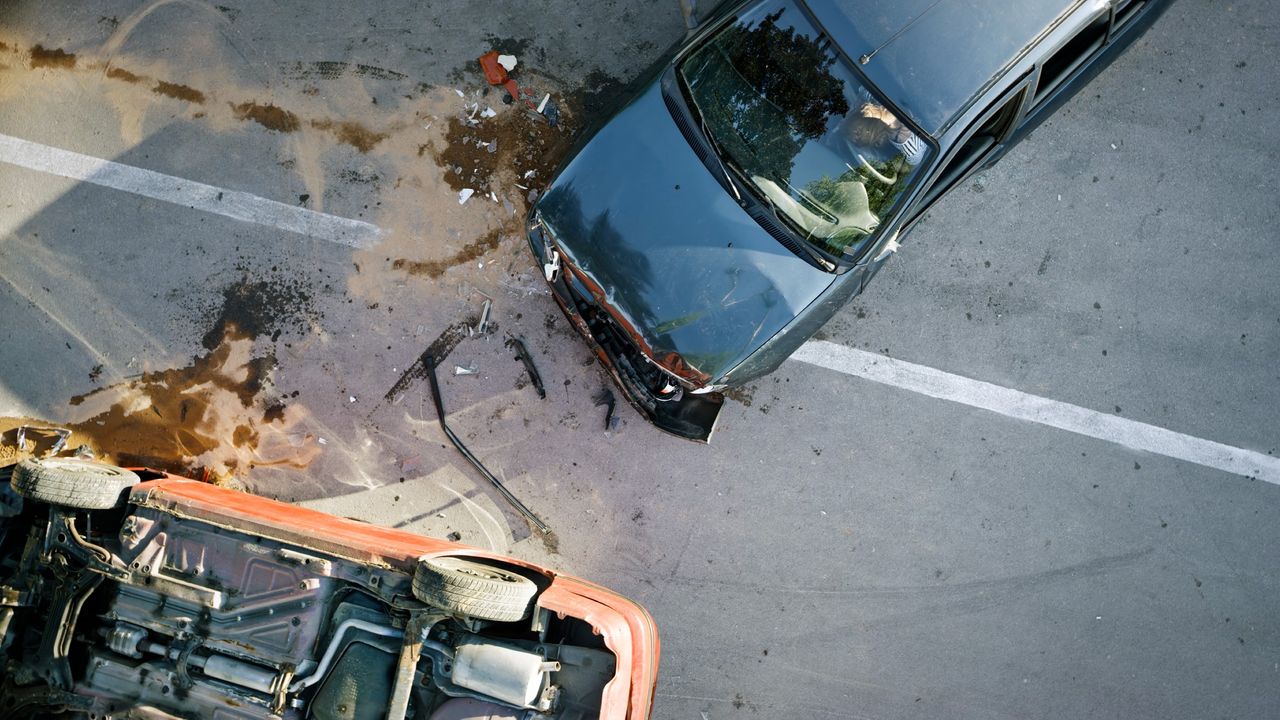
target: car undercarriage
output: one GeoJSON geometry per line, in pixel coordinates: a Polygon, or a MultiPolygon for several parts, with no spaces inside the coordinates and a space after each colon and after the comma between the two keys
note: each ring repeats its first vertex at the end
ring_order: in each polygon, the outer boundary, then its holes
{"type": "Polygon", "coordinates": [[[442,555],[421,558],[412,572],[376,559],[343,556],[333,545],[298,543],[186,513],[162,492],[135,483],[151,476],[98,464],[66,460],[24,463],[4,469],[7,515],[0,523],[0,653],[3,657],[0,715],[5,717],[374,719],[558,718],[565,720],[600,717],[602,690],[616,676],[617,660],[587,622],[539,606],[535,599],[552,581],[534,571],[485,558],[442,555]]]}

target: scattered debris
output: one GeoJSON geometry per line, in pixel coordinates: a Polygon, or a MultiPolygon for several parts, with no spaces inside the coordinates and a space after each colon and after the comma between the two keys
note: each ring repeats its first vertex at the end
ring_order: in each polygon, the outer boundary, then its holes
{"type": "MultiPolygon", "coordinates": [[[[522,91],[514,79],[510,78],[507,67],[499,61],[503,57],[495,50],[484,54],[478,60],[488,83],[495,86],[503,86],[507,91],[508,95],[513,101],[522,97],[522,91]]],[[[526,101],[532,108],[532,102],[526,101]]]]}
{"type": "Polygon", "coordinates": [[[479,114],[483,118],[491,118],[496,116],[497,112],[491,107],[486,107],[486,109],[479,114]]]}
{"type": "Polygon", "coordinates": [[[459,191],[459,204],[462,205],[466,203],[471,197],[475,193],[475,189],[465,188],[459,191]]]}
{"type": "Polygon", "coordinates": [[[349,396],[349,403],[353,403],[357,402],[357,398],[354,396],[349,396]]]}
{"type": "Polygon", "coordinates": [[[516,359],[523,363],[533,385],[540,399],[546,399],[546,391],[539,373],[525,344],[521,338],[510,336],[506,342],[506,346],[515,350],[516,354],[516,359]]]}
{"type": "Polygon", "coordinates": [[[486,299],[483,306],[480,320],[477,329],[477,333],[482,335],[486,333],[487,335],[492,306],[492,299],[486,299]]]}
{"type": "MultiPolygon", "coordinates": [[[[435,365],[440,365],[468,334],[468,325],[461,323],[455,323],[444,330],[409,367],[386,393],[379,404],[397,404],[415,380],[426,378],[428,360],[435,365]]],[[[417,334],[422,335],[425,331],[425,327],[419,326],[417,334]]]]}
{"type": "Polygon", "coordinates": [[[551,127],[556,127],[559,121],[560,113],[559,108],[554,102],[548,105],[543,113],[551,127]]]}
{"type": "Polygon", "coordinates": [[[455,376],[468,375],[475,375],[478,371],[474,364],[467,366],[455,365],[454,374],[455,376]]]}
{"type": "Polygon", "coordinates": [[[446,537],[449,541],[454,542],[460,542],[462,538],[461,533],[457,531],[451,531],[446,537]]]}
{"type": "Polygon", "coordinates": [[[608,388],[603,388],[594,398],[594,404],[598,407],[602,405],[606,407],[606,411],[604,421],[604,430],[607,432],[616,428],[619,423],[619,418],[615,416],[616,402],[616,398],[613,392],[608,388]]]}
{"type": "MultiPolygon", "coordinates": [[[[53,434],[58,438],[47,451],[46,456],[56,456],[65,446],[71,434],[70,430],[57,427],[34,426],[24,424],[17,428],[14,442],[19,451],[26,452],[26,436],[28,432],[53,434]]],[[[33,452],[38,446],[38,441],[33,441],[33,452]]]]}
{"type": "Polygon", "coordinates": [[[506,97],[503,102],[512,102],[522,99],[529,109],[546,118],[550,125],[555,126],[559,118],[559,109],[554,103],[550,103],[550,93],[546,93],[540,102],[536,105],[531,100],[537,96],[527,88],[521,88],[509,74],[516,67],[517,61],[514,56],[501,54],[494,49],[477,58],[489,85],[505,87],[509,101],[506,97]]]}
{"type": "Polygon", "coordinates": [[[423,357],[439,425],[449,440],[470,463],[493,485],[497,491],[539,531],[544,534],[550,534],[551,530],[544,522],[508,490],[503,483],[486,468],[466,447],[447,425],[444,408],[437,377],[435,358],[428,355],[423,357]]]}

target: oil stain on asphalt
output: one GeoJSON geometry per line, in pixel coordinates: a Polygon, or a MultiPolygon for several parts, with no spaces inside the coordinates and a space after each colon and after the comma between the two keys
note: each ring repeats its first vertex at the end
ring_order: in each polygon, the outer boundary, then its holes
{"type": "MultiPolygon", "coordinates": [[[[255,467],[305,468],[322,452],[318,437],[306,429],[308,414],[303,406],[275,394],[272,379],[277,363],[273,350],[262,350],[258,338],[278,339],[283,330],[304,331],[316,315],[311,293],[305,284],[285,279],[256,280],[245,277],[223,288],[221,304],[208,315],[209,328],[200,342],[205,350],[184,367],[144,371],[119,383],[70,398],[69,404],[82,419],[58,424],[72,431],[71,447],[86,444],[105,460],[127,466],[144,466],[213,481],[223,481],[255,467]]],[[[0,432],[10,432],[20,424],[51,424],[24,418],[0,418],[0,432]]]]}

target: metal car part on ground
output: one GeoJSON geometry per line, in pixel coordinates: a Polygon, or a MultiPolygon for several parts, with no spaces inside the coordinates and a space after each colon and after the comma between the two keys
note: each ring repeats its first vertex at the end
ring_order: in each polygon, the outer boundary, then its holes
{"type": "Polygon", "coordinates": [[[992,164],[1137,38],[1169,4],[1170,0],[974,0],[902,0],[749,0],[717,3],[684,1],[691,36],[635,82],[636,91],[609,119],[584,134],[531,211],[527,230],[530,247],[564,313],[595,350],[633,406],[668,433],[708,442],[723,401],[722,391],[768,375],[867,285],[926,211],[973,173],[992,164]]]}
{"type": "Polygon", "coordinates": [[[645,609],[599,586],[509,557],[388,528],[382,528],[159,472],[123,469],[89,461],[49,458],[0,468],[0,476],[21,501],[8,503],[0,534],[0,717],[187,718],[191,717],[450,720],[501,718],[576,720],[649,717],[658,662],[658,637],[645,609]]]}

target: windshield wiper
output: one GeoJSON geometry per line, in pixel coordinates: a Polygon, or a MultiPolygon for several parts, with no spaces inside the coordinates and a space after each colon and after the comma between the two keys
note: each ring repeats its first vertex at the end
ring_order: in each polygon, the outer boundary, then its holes
{"type": "MultiPolygon", "coordinates": [[[[794,245],[800,248],[818,265],[829,272],[836,270],[836,265],[825,258],[815,249],[811,245],[812,232],[803,237],[803,242],[794,245]]],[[[755,194],[769,209],[774,218],[782,225],[794,228],[794,224],[783,218],[785,213],[780,213],[774,201],[764,192],[755,194]]]]}
{"type": "Polygon", "coordinates": [[[695,103],[695,108],[698,113],[700,125],[705,137],[710,145],[726,181],[732,190],[738,202],[742,203],[742,196],[736,184],[733,180],[723,158],[723,154],[718,143],[709,131],[705,117],[695,103]]]}
{"type": "MultiPolygon", "coordinates": [[[[729,170],[729,163],[734,164],[734,169],[740,172],[745,178],[747,174],[734,162],[732,157],[724,154],[718,142],[711,133],[704,114],[699,106],[683,73],[677,71],[675,75],[683,90],[687,90],[685,97],[690,108],[697,117],[698,123],[716,159],[725,179],[739,203],[743,203],[743,198],[729,170]]],[[[801,249],[817,266],[831,272],[838,266],[827,259],[811,246],[811,232],[808,237],[802,237],[801,242],[791,244],[801,249]]],[[[794,224],[784,219],[785,213],[779,212],[774,202],[757,188],[750,196],[767,206],[773,217],[783,226],[793,228],[794,224]]]]}
{"type": "Polygon", "coordinates": [[[681,72],[676,72],[677,77],[681,84],[688,90],[687,99],[692,110],[696,115],[701,130],[721,170],[723,176],[738,202],[742,203],[742,196],[728,169],[724,160],[724,154],[718,142],[709,130],[705,115],[698,103],[693,97],[692,89],[681,72]]]}

